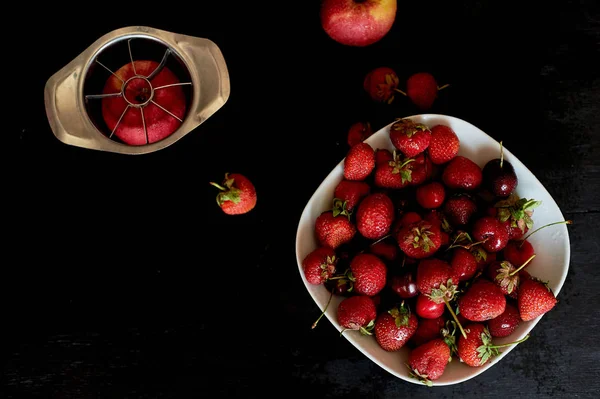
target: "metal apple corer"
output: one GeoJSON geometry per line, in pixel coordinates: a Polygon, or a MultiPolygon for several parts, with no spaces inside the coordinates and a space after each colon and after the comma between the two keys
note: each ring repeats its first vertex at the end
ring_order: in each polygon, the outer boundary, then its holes
{"type": "Polygon", "coordinates": [[[217,45],[209,39],[189,36],[143,26],[136,26],[118,29],[108,33],[100,38],[67,65],[57,72],[47,81],[45,89],[45,107],[50,126],[55,136],[64,143],[84,148],[126,154],[142,154],[154,152],[172,144],[199,126],[223,106],[230,95],[230,84],[228,71],[223,55],[217,45]]]}

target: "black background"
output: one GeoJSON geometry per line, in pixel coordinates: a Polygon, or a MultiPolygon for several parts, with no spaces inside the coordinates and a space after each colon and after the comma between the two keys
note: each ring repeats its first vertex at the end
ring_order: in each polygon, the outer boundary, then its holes
{"type": "Polygon", "coordinates": [[[10,105],[3,107],[11,130],[2,152],[10,162],[5,182],[4,257],[0,290],[2,322],[0,396],[20,398],[174,398],[303,394],[313,397],[397,397],[407,395],[454,397],[522,395],[526,397],[600,396],[597,338],[598,324],[600,172],[600,8],[595,1],[511,5],[505,2],[400,2],[394,27],[382,41],[365,48],[344,47],[328,38],[320,27],[318,2],[202,2],[165,3],[159,6],[102,3],[88,7],[49,4],[35,7],[41,19],[35,22],[19,12],[27,26],[10,36],[22,63],[9,71],[10,105]],[[504,144],[539,178],[574,225],[570,226],[572,264],[557,308],[543,318],[529,340],[484,374],[460,385],[431,389],[400,381],[364,357],[325,321],[315,331],[309,328],[319,312],[300,280],[295,255],[295,233],[302,209],[316,188],[345,154],[347,129],[357,120],[368,120],[376,131],[397,117],[420,113],[403,97],[389,105],[373,103],[363,92],[362,81],[367,71],[379,66],[393,67],[402,81],[414,72],[426,70],[451,87],[441,93],[431,112],[452,115],[471,122],[504,144]],[[129,25],[143,25],[213,40],[224,53],[232,82],[229,101],[205,123],[171,147],[149,155],[127,156],[66,146],[53,136],[44,113],[43,90],[46,80],[106,32],[129,25]],[[250,214],[234,217],[223,214],[215,203],[216,190],[208,182],[222,179],[225,172],[242,172],[255,183],[259,203],[250,214]]]}

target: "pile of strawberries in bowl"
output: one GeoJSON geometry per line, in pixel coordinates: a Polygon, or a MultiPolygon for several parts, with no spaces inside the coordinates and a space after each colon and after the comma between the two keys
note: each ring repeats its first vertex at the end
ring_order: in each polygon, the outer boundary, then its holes
{"type": "Polygon", "coordinates": [[[419,115],[397,119],[364,141],[351,146],[346,156],[318,188],[303,212],[298,229],[296,246],[299,271],[310,294],[333,325],[363,353],[383,368],[402,379],[431,386],[457,383],[475,376],[502,358],[519,343],[524,342],[539,319],[558,304],[556,296],[564,281],[569,265],[569,243],[565,220],[553,199],[532,173],[500,144],[474,126],[459,119],[442,115],[419,115]]]}

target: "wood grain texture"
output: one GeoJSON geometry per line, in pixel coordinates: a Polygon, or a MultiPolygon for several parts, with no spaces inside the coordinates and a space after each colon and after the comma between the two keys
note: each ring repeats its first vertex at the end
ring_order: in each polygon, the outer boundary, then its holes
{"type": "Polygon", "coordinates": [[[346,48],[330,41],[321,30],[317,5],[282,5],[274,19],[267,4],[236,4],[236,18],[231,15],[232,4],[204,4],[198,13],[99,10],[94,20],[68,18],[49,4],[39,11],[48,16],[37,28],[58,46],[44,45],[37,33],[23,42],[40,44],[23,52],[27,89],[15,91],[19,102],[35,98],[33,107],[18,107],[3,155],[13,162],[5,186],[5,258],[0,290],[3,320],[0,344],[0,398],[139,398],[256,397],[270,393],[322,398],[379,398],[406,397],[467,398],[520,396],[526,398],[566,397],[599,398],[600,352],[596,343],[599,323],[600,174],[600,11],[596,1],[582,1],[517,10],[499,2],[465,2],[435,6],[429,2],[401,3],[399,21],[383,41],[364,49],[346,48]],[[542,319],[530,338],[499,364],[474,379],[456,386],[429,389],[398,380],[362,356],[325,321],[315,330],[309,329],[319,312],[299,279],[294,250],[296,226],[305,203],[329,171],[347,154],[346,131],[356,120],[368,120],[376,130],[397,117],[419,113],[401,96],[390,106],[372,103],[364,94],[361,80],[370,69],[384,65],[395,68],[401,79],[418,70],[431,70],[441,83],[450,83],[431,111],[455,116],[473,123],[506,145],[541,181],[573,224],[569,229],[572,246],[570,270],[556,308],[542,319]],[[212,39],[222,49],[231,74],[232,94],[226,105],[190,136],[161,152],[141,157],[128,157],[65,146],[52,136],[41,101],[45,80],[106,31],[136,23],[212,39]],[[235,170],[247,174],[257,186],[258,202],[254,212],[240,217],[224,216],[216,206],[214,188],[207,183],[235,170]],[[417,32],[406,16],[424,17],[428,27],[417,32]]]}

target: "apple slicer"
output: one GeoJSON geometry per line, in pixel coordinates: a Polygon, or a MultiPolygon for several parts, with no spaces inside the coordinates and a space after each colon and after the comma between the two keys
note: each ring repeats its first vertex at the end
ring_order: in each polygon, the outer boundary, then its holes
{"type": "Polygon", "coordinates": [[[50,77],[45,86],[45,107],[50,126],[55,136],[64,143],[85,148],[125,154],[139,154],[150,153],[167,147],[195,129],[223,106],[230,95],[230,84],[228,71],[223,55],[217,45],[208,39],[189,36],[143,26],[135,26],[118,29],[108,33],[100,38],[67,65],[50,77]]]}

